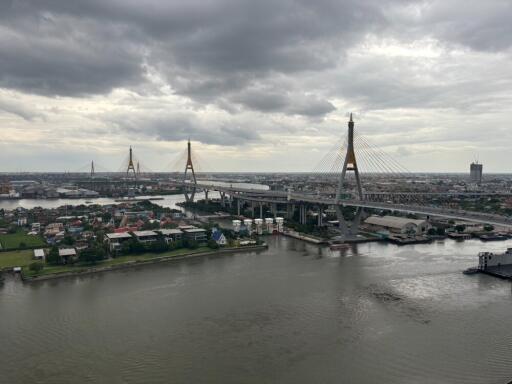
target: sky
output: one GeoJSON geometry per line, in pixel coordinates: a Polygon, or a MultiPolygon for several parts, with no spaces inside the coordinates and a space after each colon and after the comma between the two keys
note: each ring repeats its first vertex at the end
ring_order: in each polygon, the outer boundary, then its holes
{"type": "Polygon", "coordinates": [[[477,160],[484,164],[484,172],[512,172],[510,153],[512,143],[512,2],[508,0],[469,1],[465,0],[185,0],[0,0],[0,172],[31,171],[79,171],[94,159],[98,169],[121,170],[130,144],[145,170],[166,171],[173,167],[190,139],[203,171],[310,171],[318,168],[319,161],[346,136],[348,116],[353,112],[357,133],[409,170],[425,172],[468,172],[470,162],[477,160]]]}

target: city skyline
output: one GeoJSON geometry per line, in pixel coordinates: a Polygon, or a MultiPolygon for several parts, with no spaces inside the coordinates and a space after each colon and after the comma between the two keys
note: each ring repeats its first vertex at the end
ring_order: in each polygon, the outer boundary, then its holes
{"type": "Polygon", "coordinates": [[[0,172],[27,171],[73,171],[93,160],[111,170],[117,170],[130,145],[149,169],[161,172],[183,152],[189,137],[212,171],[276,171],[309,172],[336,141],[344,140],[349,113],[353,111],[357,131],[413,172],[469,172],[469,164],[476,158],[485,165],[485,172],[512,172],[505,161],[512,138],[509,126],[512,73],[511,4],[499,0],[471,5],[461,1],[367,1],[272,2],[190,1],[185,5],[178,2],[148,1],[144,2],[36,1],[8,1],[0,6],[0,127],[0,172]]]}

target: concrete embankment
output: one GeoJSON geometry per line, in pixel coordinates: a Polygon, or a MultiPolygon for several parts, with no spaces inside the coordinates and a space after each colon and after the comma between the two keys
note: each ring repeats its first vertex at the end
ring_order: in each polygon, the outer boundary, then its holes
{"type": "Polygon", "coordinates": [[[325,244],[328,242],[324,239],[323,239],[309,235],[293,231],[286,231],[282,233],[282,234],[290,237],[308,242],[315,244],[325,244]]]}
{"type": "Polygon", "coordinates": [[[125,263],[103,267],[99,266],[94,266],[89,268],[66,272],[30,277],[22,276],[22,280],[27,283],[32,282],[48,280],[68,277],[88,275],[98,273],[142,266],[160,263],[178,261],[195,258],[213,256],[217,256],[234,253],[266,250],[268,247],[267,243],[262,245],[248,246],[233,248],[222,249],[214,251],[210,251],[174,256],[163,256],[141,261],[129,261],[125,263]]]}

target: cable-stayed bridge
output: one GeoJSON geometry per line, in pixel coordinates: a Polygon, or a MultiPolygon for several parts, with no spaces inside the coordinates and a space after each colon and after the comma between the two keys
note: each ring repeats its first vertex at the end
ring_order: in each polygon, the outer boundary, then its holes
{"type": "Polygon", "coordinates": [[[239,187],[228,183],[216,183],[205,181],[198,181],[194,172],[190,141],[188,145],[183,177],[174,179],[173,184],[184,189],[187,201],[193,201],[196,191],[203,191],[208,202],[208,191],[219,191],[222,204],[237,205],[239,215],[241,204],[249,204],[253,211],[258,208],[262,217],[262,205],[271,206],[271,212],[277,212],[277,206],[286,206],[286,211],[293,213],[298,208],[301,223],[306,223],[306,209],[314,207],[317,211],[320,225],[323,211],[326,207],[335,210],[342,235],[351,235],[357,232],[364,209],[386,210],[440,217],[512,227],[512,218],[505,216],[432,204],[432,198],[499,196],[512,196],[511,192],[470,192],[448,191],[442,192],[420,191],[368,191],[363,185],[364,174],[360,170],[360,164],[375,174],[384,174],[387,178],[397,180],[409,178],[412,174],[383,151],[370,145],[364,137],[355,134],[355,125],[351,114],[348,126],[348,133],[343,144],[337,144],[321,161],[313,175],[329,184],[335,182],[336,187],[329,191],[281,191],[239,187]],[[343,214],[343,207],[354,207],[356,211],[354,219],[348,223],[343,214]]]}

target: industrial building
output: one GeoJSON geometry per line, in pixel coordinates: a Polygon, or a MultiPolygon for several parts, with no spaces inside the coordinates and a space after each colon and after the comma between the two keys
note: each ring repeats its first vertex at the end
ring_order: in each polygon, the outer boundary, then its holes
{"type": "Polygon", "coordinates": [[[371,216],[365,220],[365,224],[369,227],[368,228],[377,232],[381,232],[386,231],[390,233],[417,235],[425,234],[429,227],[427,220],[413,219],[395,216],[371,216]]]}

